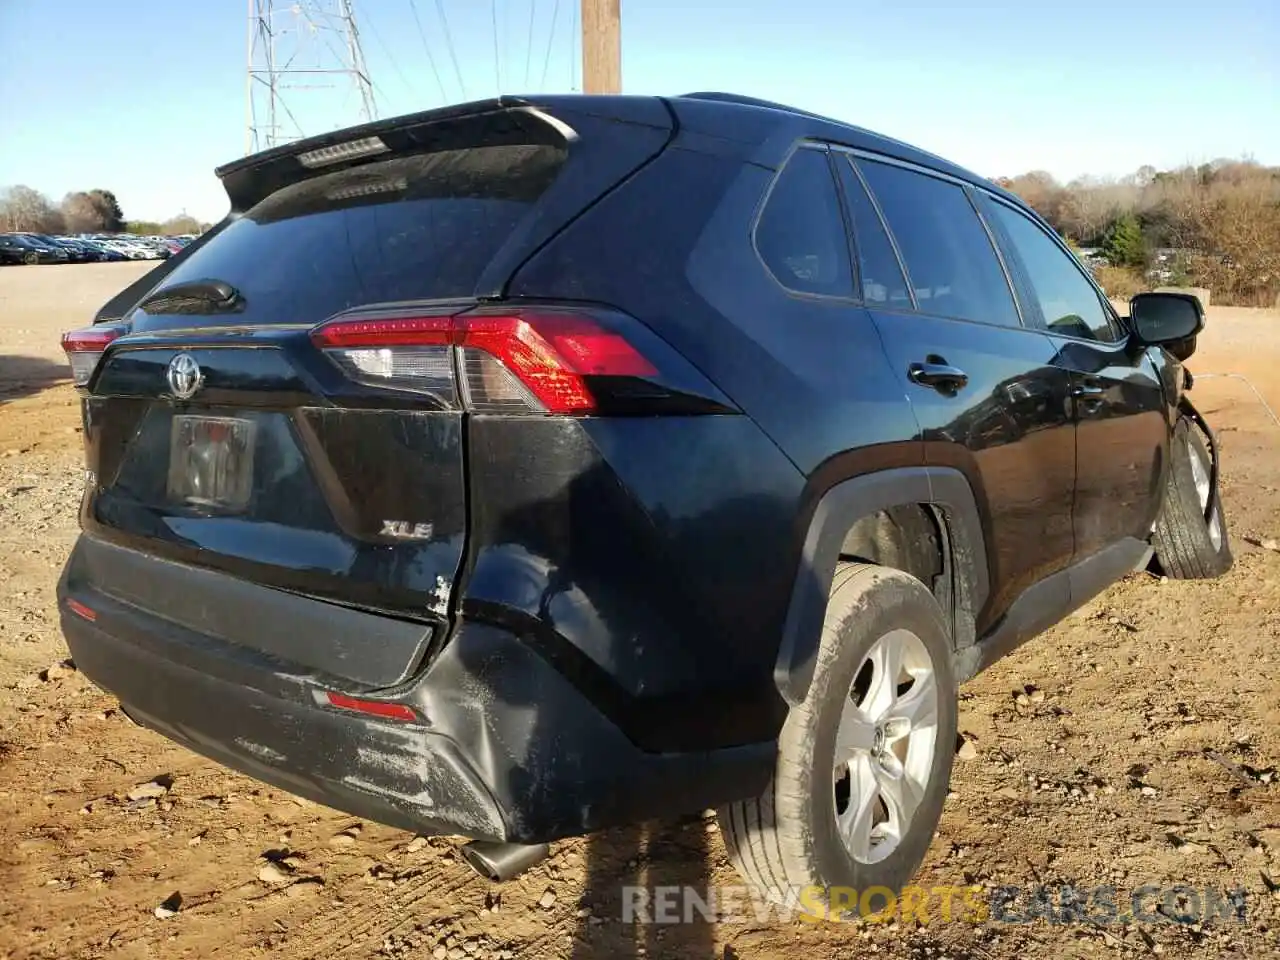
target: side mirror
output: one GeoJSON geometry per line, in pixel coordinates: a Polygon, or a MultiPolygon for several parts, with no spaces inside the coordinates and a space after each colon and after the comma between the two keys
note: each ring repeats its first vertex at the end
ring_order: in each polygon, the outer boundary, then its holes
{"type": "Polygon", "coordinates": [[[1204,312],[1199,299],[1192,294],[1162,292],[1137,294],[1130,301],[1130,322],[1134,333],[1143,344],[1169,346],[1194,337],[1204,328],[1204,312]]]}

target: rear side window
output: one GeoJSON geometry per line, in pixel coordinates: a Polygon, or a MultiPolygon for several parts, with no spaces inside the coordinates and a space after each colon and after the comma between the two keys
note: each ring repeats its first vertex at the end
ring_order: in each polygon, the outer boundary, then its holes
{"type": "Polygon", "coordinates": [[[858,165],[877,200],[902,255],[920,311],[960,319],[1017,327],[1020,322],[1009,284],[984,227],[961,187],[943,180],[887,164],[860,160],[858,165]]]}
{"type": "Polygon", "coordinates": [[[853,227],[855,251],[864,301],[871,304],[882,304],[907,309],[912,308],[911,300],[898,258],[892,247],[880,217],[852,166],[851,158],[843,155],[836,160],[853,227]]]}
{"type": "Polygon", "coordinates": [[[853,285],[846,232],[838,197],[825,152],[801,148],[789,159],[773,185],[756,227],[755,242],[761,259],[782,286],[797,292],[844,297],[853,296],[853,285]]]}
{"type": "Polygon", "coordinates": [[[1084,276],[1075,259],[1028,217],[997,201],[988,201],[985,205],[1005,232],[1017,257],[1021,262],[1049,332],[1086,339],[1113,341],[1118,339],[1118,332],[1092,283],[1084,276]]]}
{"type": "Polygon", "coordinates": [[[557,176],[565,159],[563,147],[507,144],[403,156],[310,178],[277,190],[215,236],[165,278],[163,287],[206,277],[224,281],[239,289],[245,304],[245,322],[315,323],[349,307],[376,302],[471,296],[485,267],[557,176]]]}

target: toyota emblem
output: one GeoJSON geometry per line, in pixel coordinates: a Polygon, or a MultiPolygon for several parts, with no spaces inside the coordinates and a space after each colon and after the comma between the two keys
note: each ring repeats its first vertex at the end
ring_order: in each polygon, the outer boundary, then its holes
{"type": "Polygon", "coordinates": [[[173,357],[167,368],[166,379],[171,393],[176,399],[187,400],[194,396],[203,384],[203,372],[194,357],[190,353],[182,352],[173,357]]]}

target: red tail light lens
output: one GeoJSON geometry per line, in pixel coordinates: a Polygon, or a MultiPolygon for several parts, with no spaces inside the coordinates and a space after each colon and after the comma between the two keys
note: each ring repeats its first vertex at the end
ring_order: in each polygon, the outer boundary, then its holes
{"type": "Polygon", "coordinates": [[[466,395],[471,406],[483,409],[493,402],[506,409],[514,398],[507,383],[496,382],[485,374],[486,363],[477,353],[489,355],[505,367],[548,413],[565,415],[593,413],[597,405],[584,378],[588,376],[652,376],[658,371],[622,337],[581,314],[530,313],[513,315],[459,317],[459,343],[464,347],[466,395]]]}
{"type": "Polygon", "coordinates": [[[325,696],[329,705],[339,709],[347,710],[381,718],[414,723],[418,718],[417,713],[406,704],[353,697],[333,691],[326,691],[325,696]]]}
{"type": "Polygon", "coordinates": [[[453,365],[456,350],[463,399],[468,409],[478,412],[531,412],[561,415],[587,415],[598,408],[587,377],[650,377],[659,372],[631,343],[584,312],[523,309],[503,314],[466,314],[454,317],[339,318],[316,328],[311,337],[352,379],[365,384],[430,393],[447,400],[455,396],[453,365]]]}
{"type": "Polygon", "coordinates": [[[452,341],[454,319],[450,316],[431,317],[401,317],[333,320],[318,327],[311,333],[312,342],[323,349],[367,347],[398,347],[410,345],[449,345],[452,341]]]}
{"type": "Polygon", "coordinates": [[[100,325],[71,331],[63,334],[61,344],[71,366],[74,384],[79,388],[87,385],[103,354],[109,344],[123,335],[125,330],[119,326],[107,325],[100,325]]]}

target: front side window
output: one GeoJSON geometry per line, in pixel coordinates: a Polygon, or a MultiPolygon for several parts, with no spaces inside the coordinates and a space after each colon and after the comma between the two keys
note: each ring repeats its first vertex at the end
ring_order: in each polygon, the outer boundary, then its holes
{"type": "Polygon", "coordinates": [[[1085,339],[1112,341],[1117,339],[1117,331],[1096,289],[1084,275],[1073,257],[1065,251],[1038,225],[1023,214],[1000,202],[992,201],[985,205],[1002,228],[1023,267],[1049,332],[1085,339]]]}
{"type": "Polygon", "coordinates": [[[920,311],[941,316],[1007,326],[1019,326],[1020,320],[1009,284],[986,231],[962,188],[954,183],[889,164],[859,160],[858,166],[877,200],[900,251],[920,311]]]}
{"type": "Polygon", "coordinates": [[[778,282],[787,289],[803,293],[845,297],[853,296],[853,284],[845,228],[838,197],[825,152],[800,148],[787,162],[774,184],[756,226],[755,243],[760,257],[778,282]]]}

